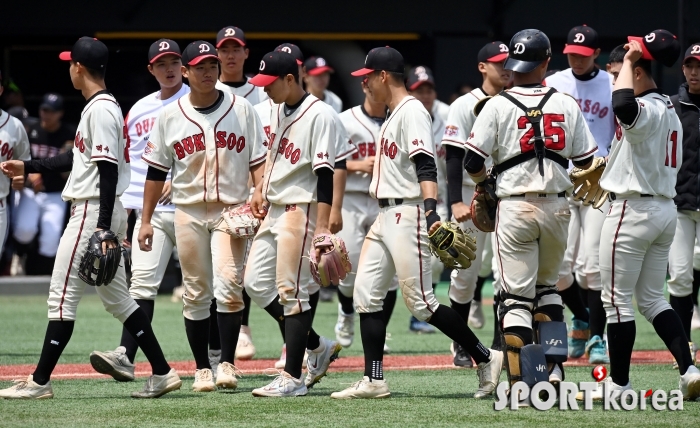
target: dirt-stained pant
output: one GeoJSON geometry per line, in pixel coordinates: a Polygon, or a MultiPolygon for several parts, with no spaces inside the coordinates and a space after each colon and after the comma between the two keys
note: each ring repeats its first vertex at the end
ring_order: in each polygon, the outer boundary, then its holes
{"type": "Polygon", "coordinates": [[[153,232],[152,250],[148,252],[141,250],[136,238],[141,228],[141,210],[137,210],[137,218],[134,229],[133,236],[134,236],[131,257],[131,266],[132,274],[129,292],[134,299],[155,300],[176,243],[174,220],[174,212],[162,211],[157,211],[153,213],[151,221],[153,232]]]}

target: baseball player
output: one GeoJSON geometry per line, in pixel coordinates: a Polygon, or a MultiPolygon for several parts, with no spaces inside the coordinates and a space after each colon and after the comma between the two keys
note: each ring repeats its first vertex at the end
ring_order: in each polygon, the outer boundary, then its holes
{"type": "MultiPolygon", "coordinates": [[[[138,237],[141,226],[141,216],[144,198],[144,189],[148,167],[142,157],[159,114],[164,107],[190,92],[189,87],[183,83],[181,69],[181,50],[175,40],[161,39],[152,43],[148,51],[148,70],[155,77],[161,89],[136,102],[127,115],[125,121],[127,132],[127,147],[131,170],[131,181],[121,198],[128,215],[132,210],[136,210],[136,223],[134,229],[134,236],[138,237]]],[[[139,245],[132,245],[131,262],[132,277],[129,293],[152,321],[154,312],[154,303],[169,260],[176,245],[175,236],[174,215],[175,207],[169,203],[171,195],[171,184],[169,176],[151,219],[151,223],[154,231],[153,246],[157,251],[143,252],[139,245]]],[[[122,332],[120,344],[114,351],[94,351],[90,356],[91,365],[98,372],[111,375],[117,381],[130,381],[134,379],[134,361],[138,348],[138,344],[125,327],[122,332]]]]}
{"type": "Polygon", "coordinates": [[[656,30],[643,37],[629,37],[623,64],[614,85],[613,108],[618,123],[607,166],[600,180],[601,187],[610,192],[611,206],[603,224],[601,235],[609,238],[601,241],[600,252],[600,265],[603,288],[602,297],[607,316],[610,359],[610,376],[600,383],[594,397],[602,400],[603,394],[631,389],[629,370],[636,330],[632,298],[635,297],[639,312],[650,322],[678,363],[680,378],[679,386],[684,398],[692,400],[700,396],[700,372],[692,363],[688,342],[681,320],[664,298],[663,291],[669,252],[676,228],[677,212],[673,199],[676,194],[676,177],[683,159],[683,128],[669,97],[660,93],[652,77],[651,60],[655,60],[668,67],[672,66],[679,56],[680,48],[675,36],[666,30],[656,30]]]}
{"type": "MultiPolygon", "coordinates": [[[[508,55],[508,47],[503,42],[495,41],[482,46],[477,56],[478,68],[482,75],[483,81],[481,86],[458,98],[450,107],[448,119],[441,138],[446,151],[447,174],[449,190],[449,198],[454,218],[464,230],[474,229],[478,250],[484,249],[487,235],[475,227],[471,220],[470,204],[475,192],[475,184],[468,174],[464,174],[464,157],[468,148],[466,144],[476,117],[473,110],[477,102],[488,96],[493,96],[501,92],[511,78],[511,72],[502,68],[508,55]]],[[[465,322],[469,322],[472,302],[479,277],[482,260],[482,252],[477,250],[477,257],[468,269],[452,271],[449,292],[451,306],[465,322]]],[[[460,345],[453,343],[451,347],[454,365],[462,367],[473,367],[472,359],[460,345]]],[[[497,320],[498,299],[494,298],[494,315],[497,320]]]]}
{"type": "Polygon", "coordinates": [[[226,26],[217,33],[216,44],[217,54],[221,62],[221,69],[219,78],[216,85],[216,89],[224,91],[228,91],[233,94],[244,97],[253,105],[260,103],[268,98],[262,89],[251,84],[245,75],[243,70],[245,61],[249,55],[249,51],[244,33],[240,28],[233,26],[226,26]]]}
{"type": "Polygon", "coordinates": [[[263,182],[256,187],[251,203],[254,215],[264,219],[251,245],[244,281],[247,290],[253,301],[284,325],[286,358],[284,370],[268,385],[253,390],[253,396],[281,397],[306,395],[309,388],[322,378],[342,347],[336,342],[318,336],[311,327],[311,322],[308,286],[311,275],[309,264],[306,258],[310,251],[315,251],[319,257],[324,248],[310,246],[314,236],[329,232],[329,220],[334,191],[333,172],[336,156],[337,122],[331,108],[317,98],[303,91],[296,58],[285,51],[274,51],[265,55],[260,64],[258,75],[251,79],[252,84],[263,87],[273,103],[267,157],[263,182]],[[303,357],[307,348],[311,350],[308,359],[308,372],[305,380],[301,379],[303,357]]]}
{"type": "Polygon", "coordinates": [[[161,196],[168,171],[172,170],[173,202],[176,206],[174,216],[175,233],[185,289],[183,311],[187,336],[196,364],[195,378],[192,389],[199,392],[214,391],[217,387],[232,389],[237,387],[237,370],[233,363],[241,324],[243,271],[247,240],[227,233],[226,223],[222,221],[222,210],[246,203],[249,194],[248,175],[252,174],[254,185],[261,181],[265,156],[265,141],[264,132],[251,104],[244,98],[214,88],[220,65],[213,44],[200,40],[189,44],[182,53],[183,75],[190,81],[191,93],[161,109],[141,158],[149,165],[144,188],[144,203],[138,240],[142,251],[152,251],[154,243],[153,212],[161,196]],[[217,303],[217,319],[220,333],[221,355],[215,379],[208,356],[210,312],[212,290],[217,303]]]}
{"type": "MultiPolygon", "coordinates": [[[[529,29],[515,33],[509,44],[509,55],[503,69],[513,71],[514,87],[488,101],[474,123],[466,144],[468,149],[465,159],[465,168],[478,187],[486,179],[485,158],[492,156],[497,179],[496,194],[500,198],[496,215],[496,251],[501,283],[501,307],[499,312],[506,350],[509,381],[514,384],[529,367],[521,367],[520,349],[533,342],[539,343],[542,337],[534,338],[533,331],[538,324],[563,321],[563,306],[555,286],[566,246],[568,224],[571,217],[565,193],[573,188],[567,172],[570,158],[576,166],[589,167],[597,147],[576,102],[572,97],[541,85],[551,56],[551,45],[546,35],[539,30],[529,29]],[[532,125],[529,118],[539,118],[540,122],[532,125]]],[[[549,361],[549,381],[555,383],[564,380],[561,362],[549,361]]]]}
{"type": "Polygon", "coordinates": [[[306,74],[304,78],[308,92],[331,106],[337,114],[342,112],[342,100],[334,93],[327,89],[330,81],[330,74],[335,71],[329,66],[324,58],[320,57],[309,57],[304,63],[306,74]]]}
{"type": "Polygon", "coordinates": [[[379,213],[364,242],[360,257],[353,298],[360,317],[360,326],[365,358],[364,378],[343,391],[335,392],[330,397],[338,399],[390,397],[390,392],[383,375],[383,348],[386,330],[382,302],[396,273],[407,308],[418,318],[425,320],[469,350],[479,364],[479,388],[474,397],[482,398],[492,394],[498,382],[503,358],[502,352],[490,350],[481,344],[466,324],[454,310],[437,302],[431,286],[432,278],[428,234],[440,227],[440,217],[437,213],[437,174],[435,165],[430,115],[421,102],[408,94],[403,79],[404,63],[402,55],[395,49],[388,47],[371,49],[366,58],[364,68],[352,73],[355,76],[366,76],[368,89],[373,98],[384,103],[389,108],[389,114],[380,131],[380,146],[377,151],[370,187],[370,195],[377,200],[380,207],[379,213]]]}
{"type": "MultiPolygon", "coordinates": [[[[82,92],[87,101],[78,126],[73,150],[57,156],[30,161],[7,161],[0,164],[3,173],[12,176],[49,171],[71,173],[63,193],[64,200],[71,201],[71,217],[60,242],[48,299],[48,313],[49,321],[39,362],[33,374],[0,392],[1,398],[53,398],[50,376],[72,334],[76,316],[76,310],[86,285],[78,275],[78,269],[94,232],[114,230],[122,240],[126,232],[126,213],[118,197],[128,188],[130,175],[122,111],[114,98],[106,89],[104,78],[108,57],[108,49],[102,42],[91,37],[82,37],[74,45],[71,51],[60,53],[61,60],[70,61],[70,76],[74,87],[82,92]]],[[[117,318],[132,335],[150,362],[153,372],[143,391],[132,393],[133,398],[154,398],[181,387],[181,381],[174,369],[170,368],[154,335],[149,318],[128,293],[124,265],[118,268],[114,281],[96,289],[107,311],[117,318]]],[[[119,243],[103,241],[103,250],[119,243]]]]}
{"type": "MultiPolygon", "coordinates": [[[[571,215],[577,219],[570,222],[566,255],[572,255],[580,234],[582,238],[578,250],[584,261],[581,276],[585,277],[583,286],[587,288],[587,302],[583,302],[572,269],[572,259],[565,259],[560,272],[560,280],[556,284],[563,301],[574,314],[569,334],[569,356],[579,357],[586,353],[591,364],[605,364],[609,362],[603,337],[605,329],[605,314],[600,296],[602,288],[598,263],[598,252],[600,245],[600,232],[609,206],[607,202],[599,210],[590,205],[586,206],[572,200],[570,204],[571,215]]],[[[575,98],[598,147],[598,156],[606,157],[615,131],[614,115],[612,113],[612,86],[613,76],[600,70],[595,62],[600,53],[598,34],[593,28],[583,25],[574,27],[569,32],[563,53],[567,55],[570,68],[556,73],[546,78],[545,85],[552,87],[575,98]]]]}

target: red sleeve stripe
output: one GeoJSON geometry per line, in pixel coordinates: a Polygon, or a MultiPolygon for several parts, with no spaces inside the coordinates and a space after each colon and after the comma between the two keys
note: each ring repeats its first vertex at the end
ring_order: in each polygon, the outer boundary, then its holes
{"type": "Polygon", "coordinates": [[[267,154],[264,155],[256,159],[251,160],[249,163],[250,166],[253,166],[258,164],[264,161],[267,155],[267,154]]]}
{"type": "Polygon", "coordinates": [[[96,160],[105,159],[110,160],[116,162],[118,162],[118,159],[108,156],[104,155],[101,155],[97,156],[93,156],[91,157],[91,161],[96,160]]]}
{"type": "Polygon", "coordinates": [[[327,167],[331,169],[332,170],[334,170],[334,166],[327,162],[322,162],[324,163],[320,163],[313,166],[313,170],[315,171],[320,168],[325,167],[327,167]]]}
{"type": "Polygon", "coordinates": [[[409,153],[409,157],[412,157],[417,154],[421,152],[426,154],[432,157],[434,157],[434,154],[430,152],[423,148],[419,148],[409,153]]]}
{"type": "Polygon", "coordinates": [[[472,144],[468,142],[467,142],[464,144],[470,147],[468,148],[470,148],[477,152],[481,155],[486,158],[490,156],[487,154],[482,150],[478,148],[472,144]]]}
{"type": "Polygon", "coordinates": [[[142,160],[148,164],[158,169],[168,172],[171,169],[168,167],[149,160],[143,157],[142,156],[142,160]]]}
{"type": "Polygon", "coordinates": [[[593,153],[597,151],[598,149],[596,146],[595,148],[581,155],[571,157],[572,160],[576,160],[585,158],[589,156],[593,153]]]}

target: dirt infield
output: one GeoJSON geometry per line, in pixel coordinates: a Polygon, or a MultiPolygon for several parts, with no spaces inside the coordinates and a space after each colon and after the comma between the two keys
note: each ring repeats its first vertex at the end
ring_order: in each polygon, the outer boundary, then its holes
{"type": "MultiPolygon", "coordinates": [[[[452,363],[452,359],[449,355],[389,356],[384,357],[385,370],[430,370],[457,369],[452,363]]],[[[62,379],[109,378],[109,376],[96,373],[89,364],[59,364],[55,370],[51,378],[62,379]]],[[[634,351],[632,358],[632,364],[670,364],[673,356],[666,350],[660,351],[634,351]]],[[[0,367],[0,380],[10,380],[22,378],[33,372],[35,365],[10,365],[0,367]]],[[[245,373],[252,374],[260,374],[273,367],[276,360],[262,360],[237,361],[237,367],[245,373]]],[[[331,371],[363,371],[363,357],[356,356],[346,357],[341,357],[331,365],[331,371]]],[[[181,373],[191,374],[195,369],[194,361],[182,361],[180,362],[172,362],[171,366],[181,373]]],[[[149,363],[137,363],[135,373],[137,377],[148,377],[151,373],[149,363]]],[[[589,366],[587,359],[581,358],[579,359],[571,359],[564,365],[579,366],[589,366]]]]}

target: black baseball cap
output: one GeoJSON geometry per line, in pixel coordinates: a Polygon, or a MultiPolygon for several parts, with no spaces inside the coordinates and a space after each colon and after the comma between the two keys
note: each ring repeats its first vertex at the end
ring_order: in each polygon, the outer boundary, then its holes
{"type": "Polygon", "coordinates": [[[319,75],[325,72],[333,73],[334,71],[327,63],[325,59],[321,57],[311,57],[304,62],[305,69],[309,75],[314,76],[319,75]]]}
{"type": "Polygon", "coordinates": [[[576,54],[584,56],[592,56],[599,47],[599,41],[597,32],[593,28],[589,27],[585,25],[573,27],[568,33],[567,40],[563,53],[566,54],[576,54]]]}
{"type": "Polygon", "coordinates": [[[148,60],[149,64],[151,64],[163,56],[171,54],[181,58],[182,57],[180,48],[178,44],[174,41],[170,39],[160,39],[151,44],[148,53],[148,60]]]}
{"type": "Polygon", "coordinates": [[[219,60],[218,56],[216,53],[216,48],[211,43],[201,40],[190,43],[182,53],[182,63],[188,65],[196,65],[206,58],[213,58],[219,60]]]}
{"type": "Polygon", "coordinates": [[[641,44],[643,52],[642,59],[655,60],[667,67],[671,67],[678,59],[680,52],[680,45],[675,35],[666,30],[658,29],[642,37],[632,36],[628,36],[628,41],[636,41],[641,44]]]}
{"type": "Polygon", "coordinates": [[[384,47],[378,47],[370,50],[365,60],[365,67],[350,74],[354,76],[364,76],[376,70],[382,70],[390,72],[394,72],[403,74],[404,70],[404,61],[403,56],[395,49],[388,46],[384,47]]]}
{"type": "Polygon", "coordinates": [[[65,51],[60,53],[59,58],[65,61],[72,61],[83,65],[94,70],[105,70],[108,60],[108,49],[105,44],[98,39],[86,36],[81,38],[75,43],[70,51],[65,51]]]}
{"type": "Polygon", "coordinates": [[[291,55],[295,58],[298,65],[302,65],[304,62],[304,56],[301,50],[297,45],[290,43],[283,43],[276,47],[275,51],[283,52],[291,55]]]}
{"type": "Polygon", "coordinates": [[[29,117],[28,111],[23,107],[21,106],[15,106],[8,109],[7,112],[9,115],[14,117],[20,120],[21,121],[23,121],[29,117]]]}
{"type": "Polygon", "coordinates": [[[690,58],[694,58],[695,59],[700,60],[700,43],[695,43],[688,48],[685,53],[683,61],[685,61],[684,62],[690,58]]]}
{"type": "Polygon", "coordinates": [[[435,82],[432,71],[428,67],[422,66],[418,66],[411,69],[408,74],[407,83],[407,87],[409,91],[414,91],[419,87],[424,84],[428,84],[435,87],[435,82]]]}
{"type": "Polygon", "coordinates": [[[508,56],[509,50],[507,45],[501,41],[495,41],[484,45],[478,53],[477,58],[478,62],[500,62],[506,60],[508,56]]]}
{"type": "Polygon", "coordinates": [[[59,94],[55,93],[46,93],[43,97],[39,107],[41,110],[62,111],[64,103],[63,97],[59,94]]]}
{"type": "Polygon", "coordinates": [[[216,46],[218,49],[226,40],[231,40],[235,41],[241,45],[239,46],[246,46],[246,40],[244,32],[240,28],[233,26],[228,26],[223,28],[217,33],[216,46]]]}
{"type": "Polygon", "coordinates": [[[289,74],[294,74],[298,73],[298,65],[296,59],[291,55],[283,51],[275,51],[265,54],[260,63],[258,74],[248,81],[255,86],[265,87],[271,84],[280,77],[283,77],[289,74]]]}

